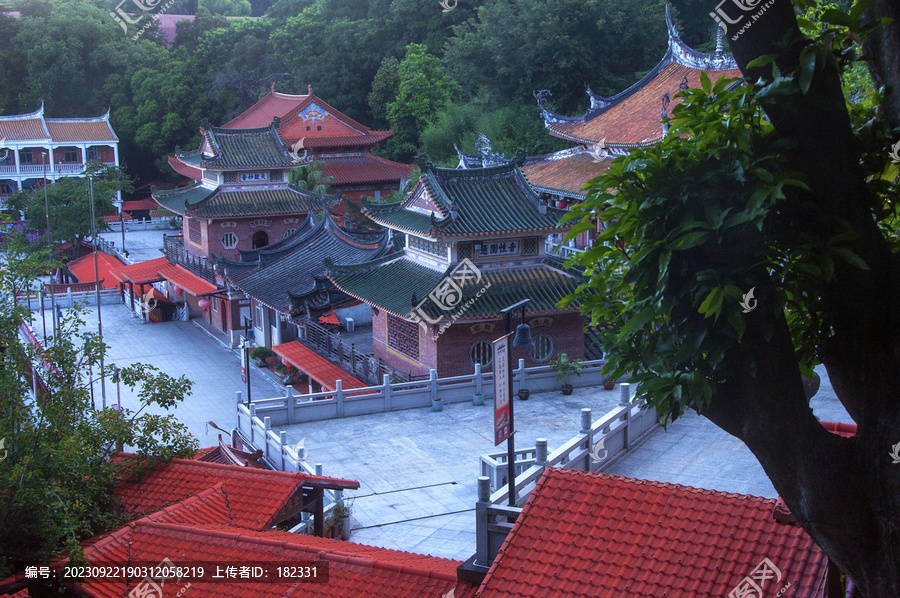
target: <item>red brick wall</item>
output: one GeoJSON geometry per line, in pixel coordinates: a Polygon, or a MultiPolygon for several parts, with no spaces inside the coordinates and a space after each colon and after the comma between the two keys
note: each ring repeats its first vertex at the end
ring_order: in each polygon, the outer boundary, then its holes
{"type": "MultiPolygon", "coordinates": [[[[457,323],[446,329],[439,339],[436,363],[439,377],[447,377],[472,374],[475,370],[470,357],[470,351],[475,343],[480,340],[490,342],[505,334],[505,320],[494,320],[485,323],[494,325],[493,330],[486,330],[482,327],[473,333],[474,323],[457,323]]],[[[553,339],[554,351],[552,357],[561,352],[566,352],[571,359],[584,359],[584,337],[582,316],[576,312],[567,313],[556,313],[546,316],[527,317],[526,321],[532,328],[532,335],[547,334],[553,339]],[[551,326],[545,325],[549,317],[551,326]]],[[[512,348],[513,368],[518,367],[518,359],[525,359],[526,368],[545,364],[550,360],[539,363],[533,360],[525,347],[512,348]]],[[[491,371],[493,367],[485,367],[484,371],[491,371]]],[[[513,322],[513,331],[519,321],[513,322]]]]}
{"type": "Polygon", "coordinates": [[[378,314],[373,316],[373,351],[375,355],[383,360],[389,366],[399,371],[419,376],[428,374],[429,369],[434,368],[435,354],[434,344],[430,341],[430,335],[423,334],[423,330],[419,326],[419,360],[401,354],[397,351],[388,347],[387,340],[387,313],[380,309],[378,314]]]}
{"type": "Polygon", "coordinates": [[[183,231],[186,246],[190,254],[203,257],[210,261],[220,255],[227,259],[237,260],[240,256],[239,250],[252,250],[252,241],[254,233],[262,231],[268,234],[268,245],[282,239],[287,229],[298,229],[306,218],[306,214],[296,214],[298,215],[257,217],[251,218],[237,218],[214,220],[209,224],[201,218],[201,230],[202,246],[198,247],[189,241],[189,218],[184,218],[183,231]],[[230,232],[238,236],[238,245],[232,249],[223,248],[222,241],[223,236],[230,232]],[[268,227],[257,225],[251,229],[250,222],[265,220],[272,221],[268,227]],[[237,226],[224,228],[220,225],[224,222],[235,222],[237,226]],[[285,220],[296,220],[300,221],[286,223],[285,220]]]}

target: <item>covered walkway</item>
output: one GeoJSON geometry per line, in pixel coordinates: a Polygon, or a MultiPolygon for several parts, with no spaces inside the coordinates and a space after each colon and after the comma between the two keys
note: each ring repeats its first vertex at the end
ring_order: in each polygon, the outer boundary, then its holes
{"type": "Polygon", "coordinates": [[[271,349],[290,364],[308,375],[310,379],[318,383],[323,391],[332,391],[336,389],[336,381],[341,379],[343,391],[369,386],[313,351],[298,341],[293,341],[274,346],[271,349]]]}

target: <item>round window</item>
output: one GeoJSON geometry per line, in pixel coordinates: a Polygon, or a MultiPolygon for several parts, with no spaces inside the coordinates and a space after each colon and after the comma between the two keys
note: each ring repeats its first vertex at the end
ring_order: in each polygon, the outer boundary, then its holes
{"type": "Polygon", "coordinates": [[[537,362],[544,362],[550,359],[554,351],[554,343],[552,337],[546,334],[536,334],[533,338],[534,346],[530,348],[529,353],[533,360],[537,362]]]}
{"type": "Polygon", "coordinates": [[[489,341],[481,340],[475,343],[470,350],[470,359],[473,365],[478,363],[484,367],[491,365],[493,358],[492,344],[489,341]]]}

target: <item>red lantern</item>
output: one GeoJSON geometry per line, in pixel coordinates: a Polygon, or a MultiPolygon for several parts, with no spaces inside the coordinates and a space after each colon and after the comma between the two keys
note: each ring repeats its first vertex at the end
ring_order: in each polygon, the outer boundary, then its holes
{"type": "Polygon", "coordinates": [[[201,299],[198,303],[199,306],[204,312],[205,313],[211,305],[211,303],[209,299],[203,298],[205,299],[201,299]]]}
{"type": "Polygon", "coordinates": [[[564,200],[560,200],[558,203],[558,208],[561,209],[567,209],[568,205],[568,203],[564,200]]]}

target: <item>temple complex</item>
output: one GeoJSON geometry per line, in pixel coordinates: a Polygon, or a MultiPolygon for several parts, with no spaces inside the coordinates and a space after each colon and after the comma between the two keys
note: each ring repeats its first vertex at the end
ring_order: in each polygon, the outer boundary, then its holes
{"type": "Polygon", "coordinates": [[[522,151],[515,159],[499,166],[465,169],[439,169],[423,159],[420,165],[424,173],[411,193],[399,202],[387,204],[365,203],[362,210],[370,219],[404,237],[403,251],[347,266],[329,262],[327,274],[339,289],[369,304],[372,310],[374,354],[392,367],[416,375],[427,375],[432,368],[442,377],[472,373],[475,363],[489,370],[493,360],[491,342],[506,331],[501,310],[524,299],[531,299],[526,306],[526,320],[533,330],[534,347],[513,349],[512,358],[525,360],[527,366],[546,363],[560,351],[574,358],[584,358],[583,322],[576,306],[560,308],[556,304],[575,289],[582,279],[562,269],[561,261],[545,254],[545,240],[548,234],[565,232],[570,226],[559,224],[560,211],[547,206],[527,182],[520,168],[525,156],[522,151]]]}
{"type": "Polygon", "coordinates": [[[314,94],[310,85],[306,95],[293,95],[276,92],[274,82],[271,91],[246,111],[226,124],[224,128],[249,128],[265,126],[277,119],[277,130],[284,143],[297,154],[306,153],[310,158],[323,162],[323,175],[335,177],[331,188],[357,201],[363,194],[378,200],[382,195],[402,188],[411,171],[411,166],[382,158],[371,153],[375,146],[393,136],[392,130],[374,130],[348,117],[314,94]]]}

